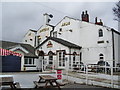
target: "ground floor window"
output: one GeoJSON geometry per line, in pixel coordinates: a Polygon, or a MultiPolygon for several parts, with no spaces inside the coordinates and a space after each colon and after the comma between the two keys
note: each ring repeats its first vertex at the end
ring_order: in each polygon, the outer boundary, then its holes
{"type": "Polygon", "coordinates": [[[73,65],[75,65],[76,59],[76,54],[78,53],[74,52],[73,55],[73,65]]]}
{"type": "Polygon", "coordinates": [[[27,65],[34,65],[34,58],[25,58],[24,64],[27,65]]]}
{"type": "Polygon", "coordinates": [[[58,54],[59,66],[63,66],[64,68],[65,64],[65,52],[66,51],[62,50],[58,52],[58,54]]]}
{"type": "Polygon", "coordinates": [[[101,54],[99,54],[99,60],[102,61],[104,60],[104,56],[101,52],[101,54]]]}
{"type": "Polygon", "coordinates": [[[49,64],[53,64],[53,52],[51,51],[50,50],[48,54],[49,56],[49,64]]]}

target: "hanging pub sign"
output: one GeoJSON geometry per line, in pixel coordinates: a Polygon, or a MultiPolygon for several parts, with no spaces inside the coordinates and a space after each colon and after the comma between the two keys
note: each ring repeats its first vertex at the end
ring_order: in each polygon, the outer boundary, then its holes
{"type": "Polygon", "coordinates": [[[47,48],[49,48],[53,47],[53,45],[50,40],[47,45],[47,48]]]}
{"type": "Polygon", "coordinates": [[[63,22],[61,26],[65,26],[70,25],[70,22],[65,22],[64,24],[63,22]]]}

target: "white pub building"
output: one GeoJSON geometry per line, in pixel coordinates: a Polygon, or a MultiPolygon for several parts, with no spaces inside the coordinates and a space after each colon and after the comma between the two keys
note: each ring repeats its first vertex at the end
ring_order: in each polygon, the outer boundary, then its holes
{"type": "Polygon", "coordinates": [[[120,63],[120,55],[118,54],[120,51],[119,47],[120,39],[120,32],[117,31],[112,28],[105,26],[101,20],[99,21],[98,21],[96,16],[95,21],[94,23],[90,22],[89,21],[89,16],[87,12],[87,11],[83,12],[82,11],[81,20],[72,18],[67,16],[65,17],[59,22],[54,26],[49,24],[50,20],[53,16],[46,13],[45,15],[44,13],[44,25],[41,26],[37,31],[33,30],[29,30],[24,37],[22,42],[25,43],[29,44],[35,47],[36,48],[36,52],[35,52],[39,57],[38,61],[37,59],[36,62],[36,69],[40,69],[44,70],[57,68],[62,68],[67,70],[71,70],[72,68],[76,66],[77,67],[81,64],[85,64],[83,65],[90,64],[96,64],[100,61],[104,61],[108,63],[111,66],[115,66],[120,63]]]}

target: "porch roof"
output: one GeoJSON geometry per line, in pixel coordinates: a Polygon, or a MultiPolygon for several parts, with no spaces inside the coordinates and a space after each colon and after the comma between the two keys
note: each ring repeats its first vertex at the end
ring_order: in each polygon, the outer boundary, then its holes
{"type": "Polygon", "coordinates": [[[81,49],[82,47],[67,41],[59,38],[51,37],[49,37],[44,41],[37,47],[35,48],[38,48],[43,45],[43,44],[49,40],[52,40],[63,45],[68,47],[71,48],[81,49]]]}
{"type": "Polygon", "coordinates": [[[28,51],[28,53],[24,53],[24,56],[27,57],[31,57],[38,58],[35,54],[35,48],[32,46],[28,44],[19,43],[15,42],[5,41],[0,41],[0,46],[1,48],[9,50],[18,46],[20,46],[26,50],[28,51]]]}

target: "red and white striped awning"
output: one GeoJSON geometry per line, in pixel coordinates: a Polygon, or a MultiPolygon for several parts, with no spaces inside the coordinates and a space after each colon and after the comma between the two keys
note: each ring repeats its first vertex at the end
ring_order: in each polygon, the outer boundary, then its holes
{"type": "Polygon", "coordinates": [[[17,56],[21,57],[22,55],[20,53],[16,53],[16,52],[4,49],[0,48],[0,56],[6,56],[10,55],[17,56]]]}

